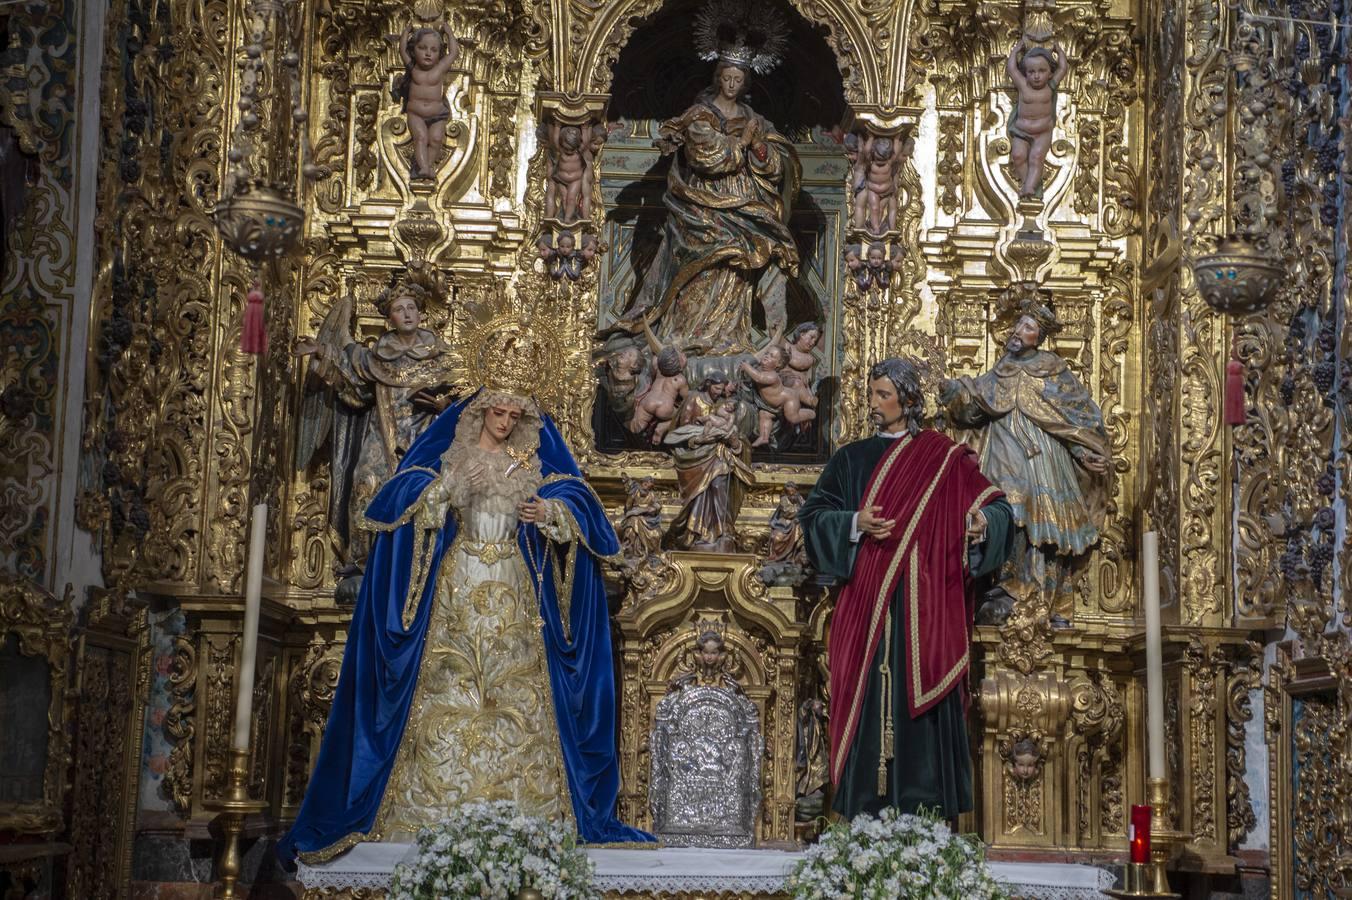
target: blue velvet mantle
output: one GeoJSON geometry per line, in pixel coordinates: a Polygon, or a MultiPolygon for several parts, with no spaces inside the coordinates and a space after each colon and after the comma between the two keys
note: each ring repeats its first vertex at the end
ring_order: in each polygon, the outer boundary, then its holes
{"type": "MultiPolygon", "coordinates": [[[[411,628],[404,629],[401,618],[411,576],[416,522],[376,534],[351,623],[333,704],[316,763],[296,821],[277,847],[282,859],[330,848],[344,839],[371,831],[405,730],[417,682],[440,560],[454,541],[456,525],[453,515],[436,535],[432,561],[411,628]]],[[[651,841],[653,837],[619,822],[614,815],[619,786],[613,665],[607,603],[598,557],[618,552],[618,540],[595,495],[590,491],[555,425],[545,416],[538,454],[546,480],[538,496],[564,502],[582,533],[583,543],[574,544],[563,564],[575,566],[569,615],[571,635],[564,629],[552,569],[557,554],[547,552],[549,543],[534,525],[523,525],[518,531],[518,545],[528,564],[542,560],[545,572],[531,574],[539,588],[540,613],[562,753],[580,839],[593,843],[651,841]]],[[[397,522],[439,472],[442,455],[450,445],[466,399],[448,409],[411,445],[395,475],[382,487],[366,513],[370,521],[389,524],[397,522]]]]}

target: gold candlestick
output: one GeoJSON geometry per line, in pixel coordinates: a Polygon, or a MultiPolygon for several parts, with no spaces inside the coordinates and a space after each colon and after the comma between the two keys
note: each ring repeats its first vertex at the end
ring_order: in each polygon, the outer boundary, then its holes
{"type": "Polygon", "coordinates": [[[213,823],[219,828],[223,843],[217,866],[218,884],[215,896],[224,900],[237,900],[236,888],[241,868],[240,841],[248,815],[262,813],[269,805],[264,801],[250,799],[248,795],[248,749],[231,749],[229,759],[227,798],[211,805],[220,810],[213,823]]]}
{"type": "Polygon", "coordinates": [[[1160,900],[1173,900],[1182,896],[1171,891],[1167,877],[1167,865],[1176,849],[1184,842],[1185,835],[1168,827],[1167,810],[1169,794],[1169,786],[1167,778],[1149,778],[1147,785],[1147,799],[1152,809],[1151,824],[1151,859],[1149,863],[1129,863],[1124,866],[1124,888],[1104,890],[1105,895],[1116,898],[1156,898],[1160,900]]]}

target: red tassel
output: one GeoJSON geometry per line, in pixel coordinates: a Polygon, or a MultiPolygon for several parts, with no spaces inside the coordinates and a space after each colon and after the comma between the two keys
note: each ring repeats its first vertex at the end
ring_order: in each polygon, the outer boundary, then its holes
{"type": "Polygon", "coordinates": [[[264,319],[264,296],[260,286],[256,283],[248,293],[241,332],[240,343],[240,352],[252,354],[265,354],[267,349],[267,335],[264,319]]]}
{"type": "Polygon", "coordinates": [[[1247,419],[1246,410],[1244,377],[1245,369],[1244,365],[1240,360],[1232,358],[1226,365],[1226,373],[1224,403],[1224,412],[1226,425],[1236,426],[1245,424],[1247,419]]]}

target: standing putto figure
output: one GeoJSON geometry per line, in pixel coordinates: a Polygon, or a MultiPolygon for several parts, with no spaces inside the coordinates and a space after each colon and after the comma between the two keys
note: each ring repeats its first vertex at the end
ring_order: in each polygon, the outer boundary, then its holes
{"type": "Polygon", "coordinates": [[[395,82],[393,93],[401,102],[414,143],[414,164],[411,176],[415,179],[432,179],[440,159],[451,109],[445,93],[445,77],[459,55],[459,46],[447,23],[442,19],[437,28],[409,26],[398,41],[400,55],[406,70],[395,82]]]}
{"type": "Polygon", "coordinates": [[[569,823],[586,842],[649,841],[651,837],[614,819],[619,780],[610,624],[600,561],[616,557],[620,545],[599,500],[587,484],[557,429],[532,398],[540,382],[559,361],[546,347],[550,338],[508,312],[466,330],[470,380],[484,386],[443,413],[410,448],[365,514],[377,534],[350,627],[342,667],[314,771],[294,826],[280,843],[279,854],[318,862],[360,841],[403,841],[440,819],[447,807],[468,802],[511,800],[526,814],[569,823]]]}
{"type": "Polygon", "coordinates": [[[360,515],[383,482],[391,476],[406,451],[439,412],[450,402],[453,378],[447,346],[437,334],[422,325],[434,293],[420,273],[398,276],[376,300],[377,309],[386,316],[389,328],[371,347],[356,341],[349,331],[354,308],[350,296],[334,304],[315,338],[300,337],[294,346],[295,355],[310,358],[309,373],[321,389],[309,388],[303,405],[297,456],[298,468],[306,468],[317,449],[332,441],[330,520],[341,546],[340,555],[351,570],[360,569],[370,539],[358,526],[360,515]]]}
{"type": "Polygon", "coordinates": [[[757,342],[752,337],[752,304],[758,300],[765,310],[766,332],[782,334],[786,323],[786,278],[796,272],[800,256],[787,224],[789,209],[799,190],[801,167],[793,146],[744,100],[750,73],[763,74],[774,68],[787,42],[787,25],[779,11],[761,0],[748,4],[713,2],[696,17],[695,40],[703,58],[716,62],[712,83],[681,116],[661,122],[657,144],[664,154],[678,155],[670,169],[664,201],[668,215],[658,252],[629,311],[603,334],[619,331],[635,334],[649,323],[661,345],[675,344],[693,355],[727,356],[755,352],[757,342]]]}
{"type": "Polygon", "coordinates": [[[1019,198],[1041,197],[1044,164],[1051,146],[1056,120],[1056,106],[1057,90],[1068,71],[1068,59],[1058,44],[1050,51],[1040,47],[1029,49],[1020,59],[1019,54],[1026,45],[1022,37],[1010,50],[1006,67],[1007,73],[1015,85],[1017,97],[1009,122],[1009,135],[1011,143],[1011,164],[1019,184],[1019,198]]]}
{"type": "MultiPolygon", "coordinates": [[[[591,216],[592,169],[596,146],[592,139],[592,129],[583,130],[581,126],[554,121],[540,126],[537,136],[548,149],[550,168],[545,194],[545,217],[569,223],[591,216]]],[[[601,135],[603,143],[605,133],[603,125],[601,135]]]]}
{"type": "Polygon", "coordinates": [[[865,134],[860,144],[852,175],[854,198],[852,226],[875,235],[882,235],[895,229],[898,209],[898,177],[909,151],[907,147],[902,146],[899,139],[865,134]]]}
{"type": "Polygon", "coordinates": [[[1052,311],[1040,301],[1025,306],[1006,343],[1004,356],[984,375],[944,381],[939,400],[956,426],[978,430],[975,441],[982,471],[1007,495],[1019,532],[1000,586],[1017,600],[1037,600],[1063,619],[1069,619],[1072,610],[1074,565],[1097,542],[1104,524],[1109,463],[1108,443],[1101,410],[1061,356],[1039,348],[1045,338],[1062,327],[1052,311]]]}

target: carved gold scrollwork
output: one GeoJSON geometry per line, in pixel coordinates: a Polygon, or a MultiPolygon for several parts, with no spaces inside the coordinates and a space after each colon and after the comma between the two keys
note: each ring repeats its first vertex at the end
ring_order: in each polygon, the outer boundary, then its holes
{"type": "Polygon", "coordinates": [[[131,860],[138,795],[144,714],[151,670],[147,611],[125,603],[113,592],[94,591],[85,610],[86,621],[75,655],[79,688],[73,725],[75,733],[68,840],[74,848],[67,861],[66,895],[104,900],[126,896],[130,890],[131,860]]]}
{"type": "MultiPolygon", "coordinates": [[[[891,3],[863,0],[828,2],[821,0],[791,0],[793,6],[807,21],[822,27],[841,74],[846,100],[860,108],[887,117],[916,102],[916,85],[923,76],[924,36],[927,30],[922,5],[913,0],[891,3]]],[[[609,93],[611,86],[612,68],[636,23],[662,6],[657,0],[622,0],[607,5],[578,0],[553,5],[552,30],[567,37],[566,50],[552,61],[550,84],[554,90],[575,95],[609,93]]]]}
{"type": "Polygon", "coordinates": [[[304,657],[291,672],[287,688],[290,714],[287,735],[287,761],[283,789],[285,806],[299,807],[331,706],[340,668],[343,646],[316,634],[311,639],[304,657]]]}
{"type": "Polygon", "coordinates": [[[1253,718],[1251,695],[1261,687],[1262,647],[1255,642],[1250,642],[1238,651],[1230,669],[1226,697],[1226,778],[1227,848],[1232,852],[1258,824],[1247,779],[1247,725],[1253,718]]]}
{"type": "MultiPolygon", "coordinates": [[[[61,601],[32,582],[0,574],[0,646],[13,637],[19,656],[42,660],[47,697],[45,747],[21,746],[13,748],[23,754],[43,755],[43,768],[34,797],[0,802],[0,831],[53,837],[64,825],[63,806],[66,790],[66,772],[72,758],[67,723],[70,711],[68,701],[68,660],[71,623],[71,595],[61,601]]],[[[14,725],[0,724],[22,734],[14,725]]]]}
{"type": "MultiPolygon", "coordinates": [[[[1180,307],[1183,333],[1179,358],[1180,443],[1182,470],[1180,489],[1181,515],[1178,588],[1185,622],[1198,624],[1221,611],[1225,577],[1217,584],[1217,573],[1226,570],[1213,536],[1226,530],[1225,494],[1228,481],[1221,473],[1218,360],[1224,358],[1224,339],[1185,267],[1180,274],[1180,307]]],[[[1225,200],[1222,181],[1207,174],[1224,154],[1228,82],[1224,55],[1218,51],[1226,35],[1218,3],[1191,4],[1184,14],[1183,103],[1181,113],[1186,172],[1183,181],[1183,247],[1187,254],[1217,228],[1224,226],[1225,200]]]]}
{"type": "Polygon", "coordinates": [[[940,118],[939,127],[937,178],[941,193],[938,202],[939,208],[949,215],[956,213],[962,200],[964,177],[963,153],[965,148],[966,124],[962,115],[945,115],[940,118]]]}
{"type": "Polygon", "coordinates": [[[1065,683],[1050,673],[1026,674],[1002,669],[982,680],[980,698],[983,726],[982,747],[986,759],[998,762],[998,767],[988,779],[981,812],[992,840],[1003,846],[1048,846],[1054,844],[1065,824],[1061,805],[1050,800],[1058,795],[1072,761],[1058,740],[1067,723],[1073,696],[1065,683]]]}
{"type": "Polygon", "coordinates": [[[201,761],[201,799],[214,799],[222,797],[225,791],[231,728],[233,724],[234,693],[237,659],[236,648],[240,640],[240,635],[210,635],[203,638],[206,660],[201,682],[206,696],[202,716],[202,741],[198,757],[201,761]]]}
{"type": "Polygon", "coordinates": [[[1216,843],[1218,834],[1215,762],[1216,757],[1215,730],[1217,707],[1216,691],[1218,671],[1223,673],[1225,661],[1222,650],[1210,648],[1194,637],[1185,653],[1185,669],[1190,676],[1190,686],[1188,750],[1191,759],[1190,824],[1194,840],[1216,843]]]}
{"type": "Polygon", "coordinates": [[[1124,790],[1124,749],[1121,741],[1126,719],[1125,703],[1117,686],[1109,676],[1097,671],[1089,671],[1075,680],[1070,687],[1071,701],[1070,721],[1075,735],[1075,770],[1076,798],[1074,828],[1081,846],[1090,846],[1103,835],[1121,833],[1125,819],[1124,790]]]}
{"type": "Polygon", "coordinates": [[[193,786],[194,738],[196,734],[196,718],[197,650],[192,641],[184,636],[176,636],[168,682],[171,701],[164,720],[164,734],[174,742],[162,781],[163,788],[174,809],[183,816],[191,809],[193,786]]]}

